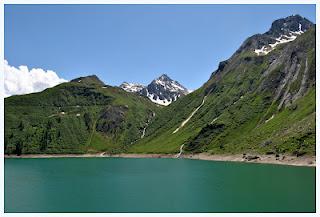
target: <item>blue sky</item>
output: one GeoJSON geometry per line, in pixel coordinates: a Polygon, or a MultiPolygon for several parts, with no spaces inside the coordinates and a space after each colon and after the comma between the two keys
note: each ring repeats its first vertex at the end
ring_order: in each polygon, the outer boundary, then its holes
{"type": "Polygon", "coordinates": [[[196,89],[206,82],[220,61],[229,58],[247,37],[257,33],[262,33],[268,30],[273,20],[295,14],[300,14],[315,23],[315,5],[5,5],[5,58],[11,66],[25,65],[31,68],[38,68],[54,70],[60,77],[68,80],[85,75],[96,74],[106,83],[112,85],[118,85],[125,81],[146,84],[163,73],[167,73],[171,77],[190,89],[196,89]]]}

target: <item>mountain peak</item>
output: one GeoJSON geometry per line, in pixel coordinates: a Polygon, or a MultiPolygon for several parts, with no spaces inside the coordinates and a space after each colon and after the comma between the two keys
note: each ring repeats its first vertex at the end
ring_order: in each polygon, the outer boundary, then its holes
{"type": "Polygon", "coordinates": [[[172,80],[168,75],[164,73],[165,74],[163,74],[159,77],[155,80],[172,80]]]}
{"type": "Polygon", "coordinates": [[[304,18],[299,15],[293,15],[285,18],[278,19],[272,22],[272,24],[269,30],[263,34],[257,34],[250,37],[246,40],[236,52],[235,54],[238,54],[242,52],[250,51],[254,51],[258,55],[265,55],[273,50],[280,44],[287,43],[293,41],[300,35],[304,33],[315,25],[312,22],[304,18]]]}
{"type": "Polygon", "coordinates": [[[278,37],[281,35],[285,34],[289,34],[293,32],[299,32],[301,33],[306,31],[314,25],[312,22],[305,18],[299,15],[292,15],[285,18],[283,18],[276,20],[272,23],[271,27],[268,32],[264,33],[266,34],[274,37],[278,37]]]}
{"type": "Polygon", "coordinates": [[[88,85],[92,85],[105,86],[104,82],[103,82],[95,75],[91,75],[87,76],[81,77],[71,80],[70,82],[75,82],[84,84],[88,85]]]}
{"type": "Polygon", "coordinates": [[[188,94],[189,90],[183,86],[178,82],[173,80],[166,74],[162,74],[161,76],[151,82],[143,91],[143,95],[145,95],[152,101],[158,104],[163,105],[168,105],[174,101],[176,101],[178,98],[188,94]]]}
{"type": "Polygon", "coordinates": [[[140,84],[124,82],[120,85],[120,89],[121,88],[128,92],[134,92],[147,97],[153,102],[162,105],[168,105],[174,101],[176,101],[178,98],[188,94],[190,91],[176,81],[173,80],[165,73],[160,76],[152,81],[148,86],[144,86],[140,84]]]}
{"type": "Polygon", "coordinates": [[[175,83],[179,85],[179,86],[183,86],[176,81],[172,79],[166,74],[162,74],[162,75],[152,81],[152,83],[156,83],[160,85],[165,86],[167,84],[171,83],[175,83]]]}

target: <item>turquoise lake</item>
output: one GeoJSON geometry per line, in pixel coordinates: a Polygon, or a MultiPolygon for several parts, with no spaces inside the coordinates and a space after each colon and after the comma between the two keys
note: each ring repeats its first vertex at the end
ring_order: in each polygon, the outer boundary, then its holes
{"type": "Polygon", "coordinates": [[[49,159],[5,159],[5,212],[315,212],[315,168],[273,165],[220,162],[180,159],[136,159],[114,158],[53,158],[49,159]]]}

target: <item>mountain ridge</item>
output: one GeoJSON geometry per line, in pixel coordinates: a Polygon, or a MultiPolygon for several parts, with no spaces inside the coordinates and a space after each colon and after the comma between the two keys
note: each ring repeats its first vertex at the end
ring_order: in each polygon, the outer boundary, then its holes
{"type": "Polygon", "coordinates": [[[308,30],[297,36],[295,40],[280,45],[265,55],[257,55],[254,51],[255,47],[244,47],[253,37],[249,37],[229,59],[220,63],[218,69],[213,72],[209,80],[200,88],[171,105],[166,113],[161,113],[149,127],[146,131],[146,138],[131,148],[130,153],[163,153],[178,152],[183,143],[185,152],[195,153],[204,152],[212,154],[258,152],[259,153],[271,153],[275,154],[288,153],[300,156],[304,154],[315,155],[315,29],[313,24],[308,30]],[[161,146],[156,144],[166,144],[161,146]]]}
{"type": "Polygon", "coordinates": [[[275,48],[278,44],[285,43],[295,40],[297,36],[303,33],[307,30],[316,25],[311,22],[305,18],[304,18],[299,15],[293,15],[288,17],[279,19],[272,22],[270,29],[266,32],[262,34],[256,34],[250,37],[246,40],[244,42],[240,47],[234,54],[238,54],[243,51],[254,50],[256,54],[260,54],[263,55],[267,54],[275,48]]]}
{"type": "MultiPolygon", "coordinates": [[[[126,91],[121,88],[108,86],[94,76],[82,77],[46,90],[40,93],[5,98],[5,154],[36,153],[89,153],[101,151],[108,153],[176,153],[239,154],[254,153],[271,155],[290,154],[298,157],[304,155],[315,155],[315,80],[315,25],[299,16],[292,16],[274,21],[271,26],[272,33],[257,34],[246,39],[231,57],[227,60],[220,62],[218,68],[211,75],[208,81],[195,91],[180,98],[166,107],[157,106],[143,95],[126,91]],[[282,34],[299,31],[292,40],[272,46],[282,34]],[[267,46],[272,48],[261,55],[254,50],[267,46]],[[289,26],[287,30],[280,30],[285,23],[289,26]]],[[[150,94],[152,90],[157,94],[164,92],[168,76],[160,76],[161,80],[155,79],[150,89],[144,87],[136,92],[144,90],[150,94]]]]}

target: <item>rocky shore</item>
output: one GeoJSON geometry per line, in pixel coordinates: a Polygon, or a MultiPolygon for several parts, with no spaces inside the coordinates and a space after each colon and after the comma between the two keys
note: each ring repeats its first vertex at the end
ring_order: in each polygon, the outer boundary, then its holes
{"type": "MultiPolygon", "coordinates": [[[[212,155],[205,153],[201,153],[199,154],[183,154],[179,155],[179,158],[186,159],[204,160],[215,161],[225,161],[238,162],[253,163],[276,164],[297,166],[316,166],[316,156],[300,156],[300,157],[289,155],[262,155],[250,154],[216,155],[212,155]]],[[[86,154],[26,154],[18,156],[16,155],[5,155],[4,158],[55,158],[84,157],[102,157],[125,158],[177,158],[177,154],[108,154],[104,153],[86,154]]]]}

